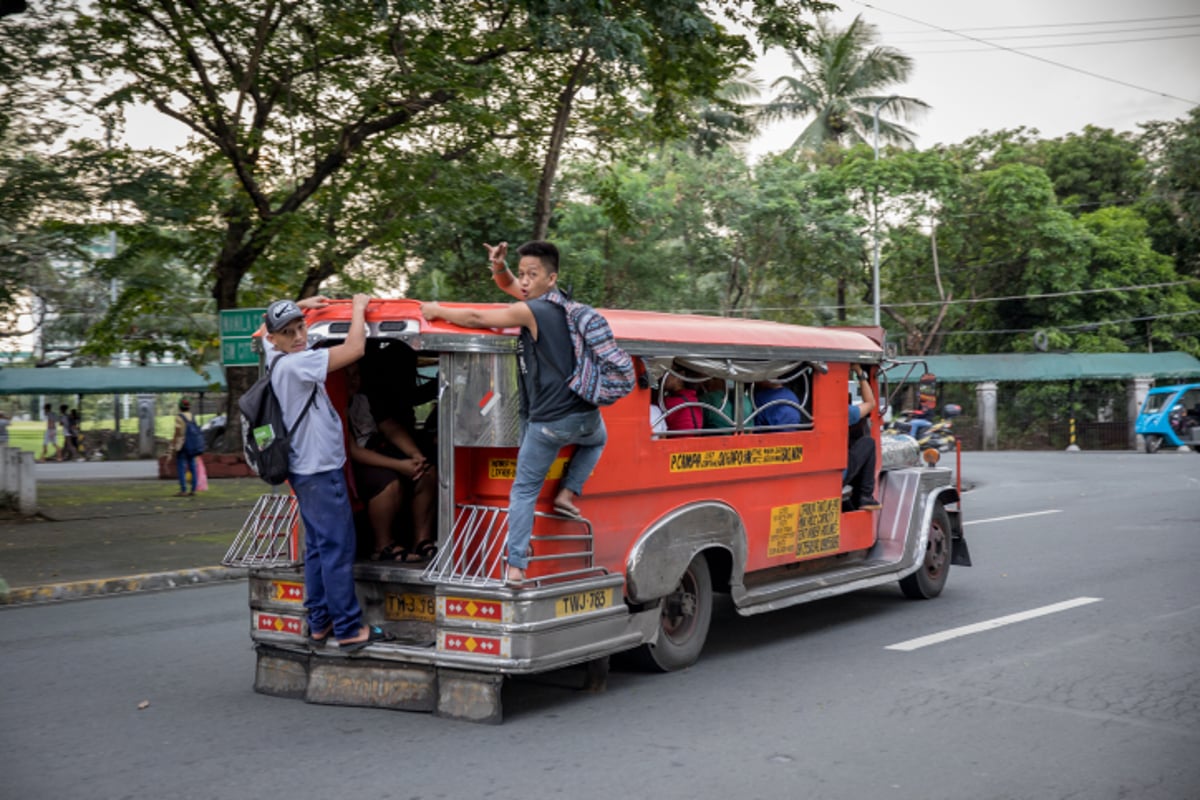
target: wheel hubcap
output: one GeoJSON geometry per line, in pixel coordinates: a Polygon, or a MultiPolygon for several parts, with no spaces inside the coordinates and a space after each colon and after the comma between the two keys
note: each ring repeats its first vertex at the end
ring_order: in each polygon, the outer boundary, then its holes
{"type": "Polygon", "coordinates": [[[683,577],[675,592],[664,598],[661,622],[662,632],[676,642],[685,639],[690,635],[695,623],[697,607],[697,589],[694,577],[689,569],[683,577]]]}

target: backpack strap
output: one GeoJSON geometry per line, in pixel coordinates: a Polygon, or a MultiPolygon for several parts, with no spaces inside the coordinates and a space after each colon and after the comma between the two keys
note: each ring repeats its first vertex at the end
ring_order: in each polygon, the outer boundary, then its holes
{"type": "MultiPolygon", "coordinates": [[[[294,431],[299,426],[314,403],[318,392],[318,386],[314,385],[312,392],[298,417],[291,428],[294,431]]],[[[285,354],[279,352],[267,367],[268,375],[272,368],[285,354]]],[[[285,429],[282,435],[286,436],[290,433],[285,425],[285,429]]]]}
{"type": "MultiPolygon", "coordinates": [[[[302,410],[292,427],[293,431],[298,428],[309,410],[313,406],[318,390],[318,386],[314,384],[314,388],[302,410]]],[[[289,433],[286,429],[284,433],[285,437],[289,433]]]]}

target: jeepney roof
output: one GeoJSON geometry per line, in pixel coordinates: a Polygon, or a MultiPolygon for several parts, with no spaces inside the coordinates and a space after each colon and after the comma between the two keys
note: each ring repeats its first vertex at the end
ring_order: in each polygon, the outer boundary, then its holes
{"type": "MultiPolygon", "coordinates": [[[[778,351],[802,353],[807,357],[878,361],[882,354],[882,330],[866,328],[820,328],[760,320],[622,309],[598,309],[606,318],[621,345],[636,355],[669,355],[682,353],[745,354],[747,350],[778,351]]],[[[444,344],[441,335],[472,336],[478,344],[481,336],[509,340],[518,333],[517,329],[465,329],[442,320],[430,322],[421,318],[418,300],[406,299],[373,300],[367,310],[367,323],[372,330],[379,330],[382,324],[409,320],[408,332],[424,338],[435,337],[444,344]]],[[[350,303],[336,301],[329,306],[308,313],[310,327],[327,327],[320,324],[346,321],[349,317],[350,303]]],[[[502,308],[505,304],[444,302],[446,307],[502,308]]]]}

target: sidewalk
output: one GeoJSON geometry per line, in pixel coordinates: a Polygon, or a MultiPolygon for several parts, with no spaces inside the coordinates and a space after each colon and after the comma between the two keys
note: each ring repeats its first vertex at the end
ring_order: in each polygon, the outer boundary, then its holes
{"type": "Polygon", "coordinates": [[[143,461],[37,464],[39,514],[31,519],[9,511],[0,511],[0,606],[89,597],[120,592],[144,591],[244,577],[244,570],[225,568],[219,564],[258,496],[271,490],[257,478],[211,479],[208,490],[193,497],[175,497],[177,482],[158,479],[156,462],[143,461]]]}

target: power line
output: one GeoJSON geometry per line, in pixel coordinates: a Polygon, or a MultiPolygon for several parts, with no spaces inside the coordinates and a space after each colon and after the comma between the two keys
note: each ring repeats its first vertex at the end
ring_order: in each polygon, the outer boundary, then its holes
{"type": "MultiPolygon", "coordinates": [[[[1177,312],[1084,323],[1056,326],[1057,330],[1065,331],[1076,330],[1092,330],[1103,326],[1124,324],[1134,322],[1154,321],[1164,319],[1200,315],[1200,309],[1191,311],[1177,312]]],[[[1045,328],[1026,328],[1022,329],[967,330],[959,331],[946,330],[937,332],[937,336],[1011,334],[1022,333],[1034,333],[1045,328]]]]}
{"type": "MultiPolygon", "coordinates": [[[[1200,26],[1200,22],[1181,25],[1157,26],[1139,28],[1115,29],[1100,31],[1091,31],[1017,34],[996,36],[990,37],[989,41],[1001,41],[1043,39],[1060,39],[1064,37],[1090,37],[1123,34],[1130,34],[1147,33],[1157,31],[1177,31],[1183,28],[1193,28],[1200,26]]],[[[947,44],[954,40],[944,38],[931,38],[906,42],[905,46],[928,44],[947,44]]]]}
{"type": "MultiPolygon", "coordinates": [[[[963,28],[959,30],[973,32],[999,30],[1041,29],[1063,27],[1095,26],[1165,21],[1200,18],[1200,14],[1185,14],[1180,15],[1153,17],[1130,18],[1115,20],[1085,21],[1058,23],[1042,23],[1027,25],[982,26],[963,28]]],[[[926,33],[925,29],[894,32],[888,35],[912,35],[926,33]]]]}
{"type": "MultiPolygon", "coordinates": [[[[1151,37],[1129,38],[1125,39],[1083,42],[1067,42],[1050,44],[1030,45],[1020,45],[1021,50],[1012,52],[1020,52],[1037,49],[1058,49],[1105,45],[1121,44],[1168,40],[1195,38],[1200,37],[1200,33],[1185,34],[1151,37]]],[[[985,52],[990,48],[968,48],[933,50],[916,50],[911,52],[918,55],[955,54],[985,52]]]]}
{"type": "Polygon", "coordinates": [[[879,8],[862,0],[853,0],[858,4],[877,12],[891,15],[921,25],[988,46],[1101,80],[1192,105],[1200,105],[1200,101],[1180,97],[1096,73],[1009,47],[993,43],[983,39],[936,25],[905,15],[879,8]]]}
{"type": "MultiPolygon", "coordinates": [[[[978,298],[969,298],[947,301],[925,301],[906,303],[883,303],[881,307],[894,309],[930,306],[976,304],[1022,300],[1049,299],[1107,293],[1133,291],[1163,288],[1194,284],[1200,282],[1200,278],[1188,278],[1176,281],[1137,285],[1074,290],[1070,291],[978,298]]],[[[871,308],[873,304],[863,303],[848,303],[844,305],[833,305],[827,304],[802,306],[805,310],[819,311],[854,310],[871,308]]],[[[784,306],[776,307],[756,306],[752,308],[734,309],[732,313],[745,314],[758,314],[770,312],[795,311],[797,306],[784,306]]],[[[721,313],[719,309],[688,309],[683,313],[721,313]]],[[[1199,311],[1183,313],[1200,313],[1199,311]]]]}

